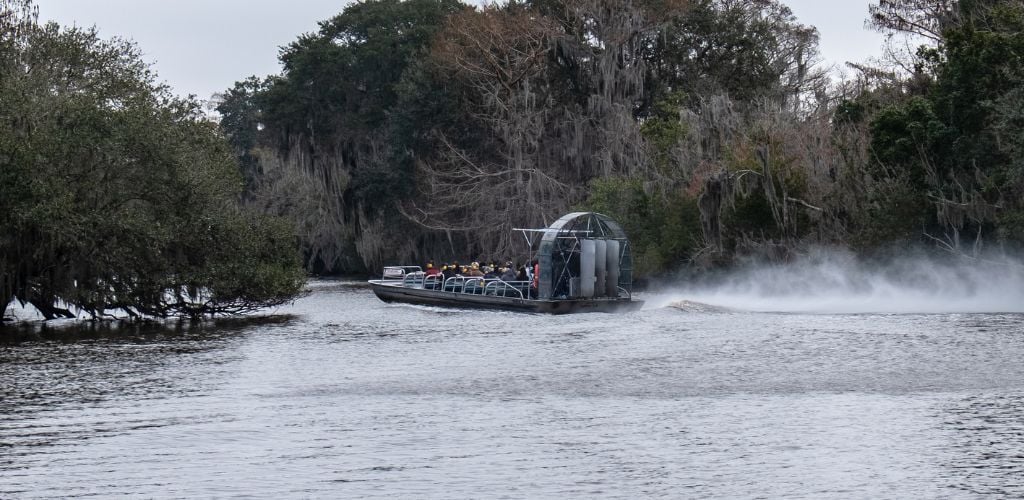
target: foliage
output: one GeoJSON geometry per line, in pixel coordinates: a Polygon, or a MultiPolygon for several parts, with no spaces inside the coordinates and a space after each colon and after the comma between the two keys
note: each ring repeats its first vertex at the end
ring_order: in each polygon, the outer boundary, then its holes
{"type": "Polygon", "coordinates": [[[652,158],[657,169],[666,174],[670,175],[674,165],[673,157],[673,151],[686,136],[687,130],[684,122],[680,119],[679,115],[686,98],[684,93],[677,92],[668,95],[656,102],[649,116],[644,119],[641,126],[641,133],[650,147],[652,158]]]}
{"type": "Polygon", "coordinates": [[[648,194],[638,179],[611,177],[596,179],[591,183],[590,196],[578,209],[602,213],[611,217],[620,223],[630,238],[636,257],[634,263],[636,271],[641,275],[649,275],[668,269],[677,268],[689,260],[700,246],[701,234],[699,210],[696,201],[683,193],[659,194],[648,194]]]}
{"type": "Polygon", "coordinates": [[[799,24],[789,8],[777,0],[742,2],[728,0],[695,0],[684,15],[673,18],[650,48],[647,58],[652,72],[652,97],[658,98],[665,92],[683,93],[692,99],[724,93],[737,102],[747,102],[766,97],[792,97],[810,88],[824,77],[812,67],[816,61],[818,35],[815,28],[799,24]]]}
{"type": "Polygon", "coordinates": [[[830,83],[818,62],[818,30],[802,24],[779,0],[646,0],[614,3],[601,0],[535,0],[471,7],[452,0],[372,0],[352,5],[282,51],[283,74],[240,82],[224,96],[222,129],[233,142],[252,191],[249,204],[295,221],[310,270],[351,273],[390,262],[450,254],[500,258],[517,252],[510,228],[545,225],[573,207],[598,210],[619,219],[633,237],[640,274],[661,272],[684,264],[715,265],[749,254],[784,259],[814,244],[848,245],[866,252],[881,246],[927,241],[954,252],[983,241],[1018,242],[1024,203],[1024,94],[1021,70],[1021,3],[1008,0],[881,0],[868,9],[872,28],[926,40],[901,70],[854,65],[854,79],[830,83]]]}
{"type": "Polygon", "coordinates": [[[220,128],[232,146],[239,163],[245,182],[245,193],[247,197],[252,197],[261,174],[259,162],[254,154],[263,120],[261,96],[270,86],[272,79],[260,79],[253,76],[245,80],[238,82],[220,97],[216,110],[221,115],[220,128]]]}
{"type": "Polygon", "coordinates": [[[214,126],[202,120],[198,103],[173,98],[167,89],[154,83],[155,78],[131,42],[100,39],[94,29],[62,28],[53,23],[38,25],[22,13],[31,3],[23,0],[0,4],[0,146],[0,235],[0,304],[5,307],[12,298],[35,305],[47,318],[68,314],[64,307],[75,306],[99,318],[118,308],[134,316],[198,315],[242,312],[290,300],[304,283],[290,228],[275,220],[239,209],[241,182],[233,154],[214,126]]]}
{"type": "MultiPolygon", "coordinates": [[[[938,18],[932,17],[933,26],[941,30],[934,67],[935,81],[927,94],[893,106],[879,114],[872,123],[872,145],[879,161],[872,169],[876,178],[902,178],[909,182],[910,197],[927,200],[934,210],[922,226],[924,237],[939,241],[949,249],[960,251],[962,235],[971,235],[976,249],[984,236],[1015,240],[1015,229],[999,230],[1000,222],[1010,223],[1017,219],[1011,214],[1020,208],[1020,175],[1013,158],[1020,156],[1013,137],[1019,137],[1021,123],[1014,120],[1017,110],[1015,97],[1024,84],[1021,62],[1024,51],[1024,8],[1018,2],[987,0],[957,2],[938,18]]],[[[897,203],[906,206],[910,198],[905,199],[897,203]]],[[[921,201],[909,203],[920,207],[921,201]]]]}
{"type": "Polygon", "coordinates": [[[412,86],[401,79],[411,64],[419,60],[448,15],[466,8],[456,0],[377,0],[353,3],[331,19],[321,22],[318,32],[303,35],[282,49],[280,57],[284,73],[263,79],[252,78],[238,83],[225,94],[218,110],[223,114],[222,129],[232,140],[247,177],[247,204],[291,220],[298,229],[307,267],[316,272],[361,271],[364,267],[380,265],[383,251],[414,247],[419,243],[391,244],[407,234],[410,223],[388,209],[414,191],[410,179],[414,166],[411,153],[420,139],[412,128],[436,117],[432,110],[410,117],[422,103],[405,101],[410,110],[398,109],[402,92],[412,86]]]}

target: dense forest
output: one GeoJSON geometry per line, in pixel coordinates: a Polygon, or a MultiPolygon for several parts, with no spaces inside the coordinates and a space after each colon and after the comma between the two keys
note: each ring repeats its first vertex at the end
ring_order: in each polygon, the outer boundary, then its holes
{"type": "Polygon", "coordinates": [[[866,9],[867,28],[889,33],[896,48],[874,65],[850,65],[848,79],[838,80],[820,63],[816,28],[801,24],[779,0],[523,0],[479,7],[452,0],[371,0],[356,3],[280,50],[281,74],[239,81],[220,99],[221,126],[242,166],[245,205],[295,222],[308,268],[313,272],[360,273],[394,262],[420,262],[428,258],[500,258],[524,252],[511,228],[544,226],[571,209],[593,209],[620,219],[632,237],[639,272],[650,275],[680,268],[725,266],[739,258],[789,259],[814,246],[837,245],[865,253],[920,244],[972,258],[987,248],[1016,246],[1023,241],[1024,75],[1024,5],[1018,0],[880,0],[866,9]]]}
{"type": "Polygon", "coordinates": [[[545,226],[569,210],[597,210],[621,221],[632,238],[637,274],[651,276],[684,268],[713,269],[749,258],[784,261],[823,245],[849,248],[863,255],[920,245],[968,258],[1024,244],[1024,3],[1019,0],[878,0],[865,11],[867,27],[891,35],[892,50],[872,65],[850,64],[850,76],[839,80],[819,61],[817,29],[801,24],[780,0],[532,0],[473,7],[455,0],[370,0],[354,3],[280,50],[281,74],[240,80],[218,98],[219,125],[208,121],[193,98],[177,98],[154,74],[132,42],[101,39],[95,30],[40,23],[32,0],[0,0],[0,309],[14,300],[33,305],[48,318],[72,315],[71,309],[104,318],[117,310],[136,318],[242,312],[290,300],[301,288],[305,273],[368,273],[387,263],[449,258],[522,259],[527,249],[511,228],[545,226]]]}
{"type": "Polygon", "coordinates": [[[47,319],[73,316],[146,318],[244,312],[288,301],[300,291],[305,278],[294,230],[288,221],[242,207],[240,201],[244,183],[231,147],[193,99],[176,99],[167,87],[155,83],[155,77],[133,43],[101,39],[94,29],[63,28],[53,23],[39,24],[37,11],[30,0],[0,0],[0,319],[13,300],[36,307],[47,319]]]}

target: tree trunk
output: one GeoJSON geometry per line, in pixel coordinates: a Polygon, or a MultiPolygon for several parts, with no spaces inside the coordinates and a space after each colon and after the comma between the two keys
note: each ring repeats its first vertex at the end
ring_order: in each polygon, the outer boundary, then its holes
{"type": "Polygon", "coordinates": [[[0,296],[0,325],[6,320],[6,309],[13,299],[13,297],[8,297],[5,293],[0,296]]]}

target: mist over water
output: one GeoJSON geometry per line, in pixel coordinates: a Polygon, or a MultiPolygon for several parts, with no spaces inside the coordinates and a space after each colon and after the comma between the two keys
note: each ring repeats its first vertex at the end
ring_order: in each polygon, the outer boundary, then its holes
{"type": "Polygon", "coordinates": [[[672,306],[688,309],[707,305],[739,311],[839,314],[872,313],[920,314],[943,313],[1024,313],[1024,260],[1018,257],[994,256],[976,260],[941,258],[919,254],[893,258],[883,262],[861,260],[850,253],[834,250],[819,250],[808,256],[785,264],[744,266],[710,282],[663,288],[648,299],[654,307],[672,306]]]}

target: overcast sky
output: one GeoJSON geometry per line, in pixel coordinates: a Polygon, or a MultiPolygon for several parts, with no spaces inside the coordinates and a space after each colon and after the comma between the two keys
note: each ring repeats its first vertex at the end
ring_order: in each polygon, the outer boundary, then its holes
{"type": "MultiPolygon", "coordinates": [[[[64,25],[97,26],[103,37],[119,36],[137,41],[147,61],[153,62],[160,77],[180,94],[194,94],[205,100],[250,75],[262,76],[279,72],[277,57],[279,47],[293,41],[299,34],[317,30],[317,23],[342,11],[347,2],[338,0],[36,0],[42,19],[56,21],[64,25]]],[[[847,61],[859,61],[881,54],[882,36],[864,28],[869,0],[785,0],[802,23],[817,26],[821,35],[821,52],[828,62],[840,65],[847,61]]]]}

